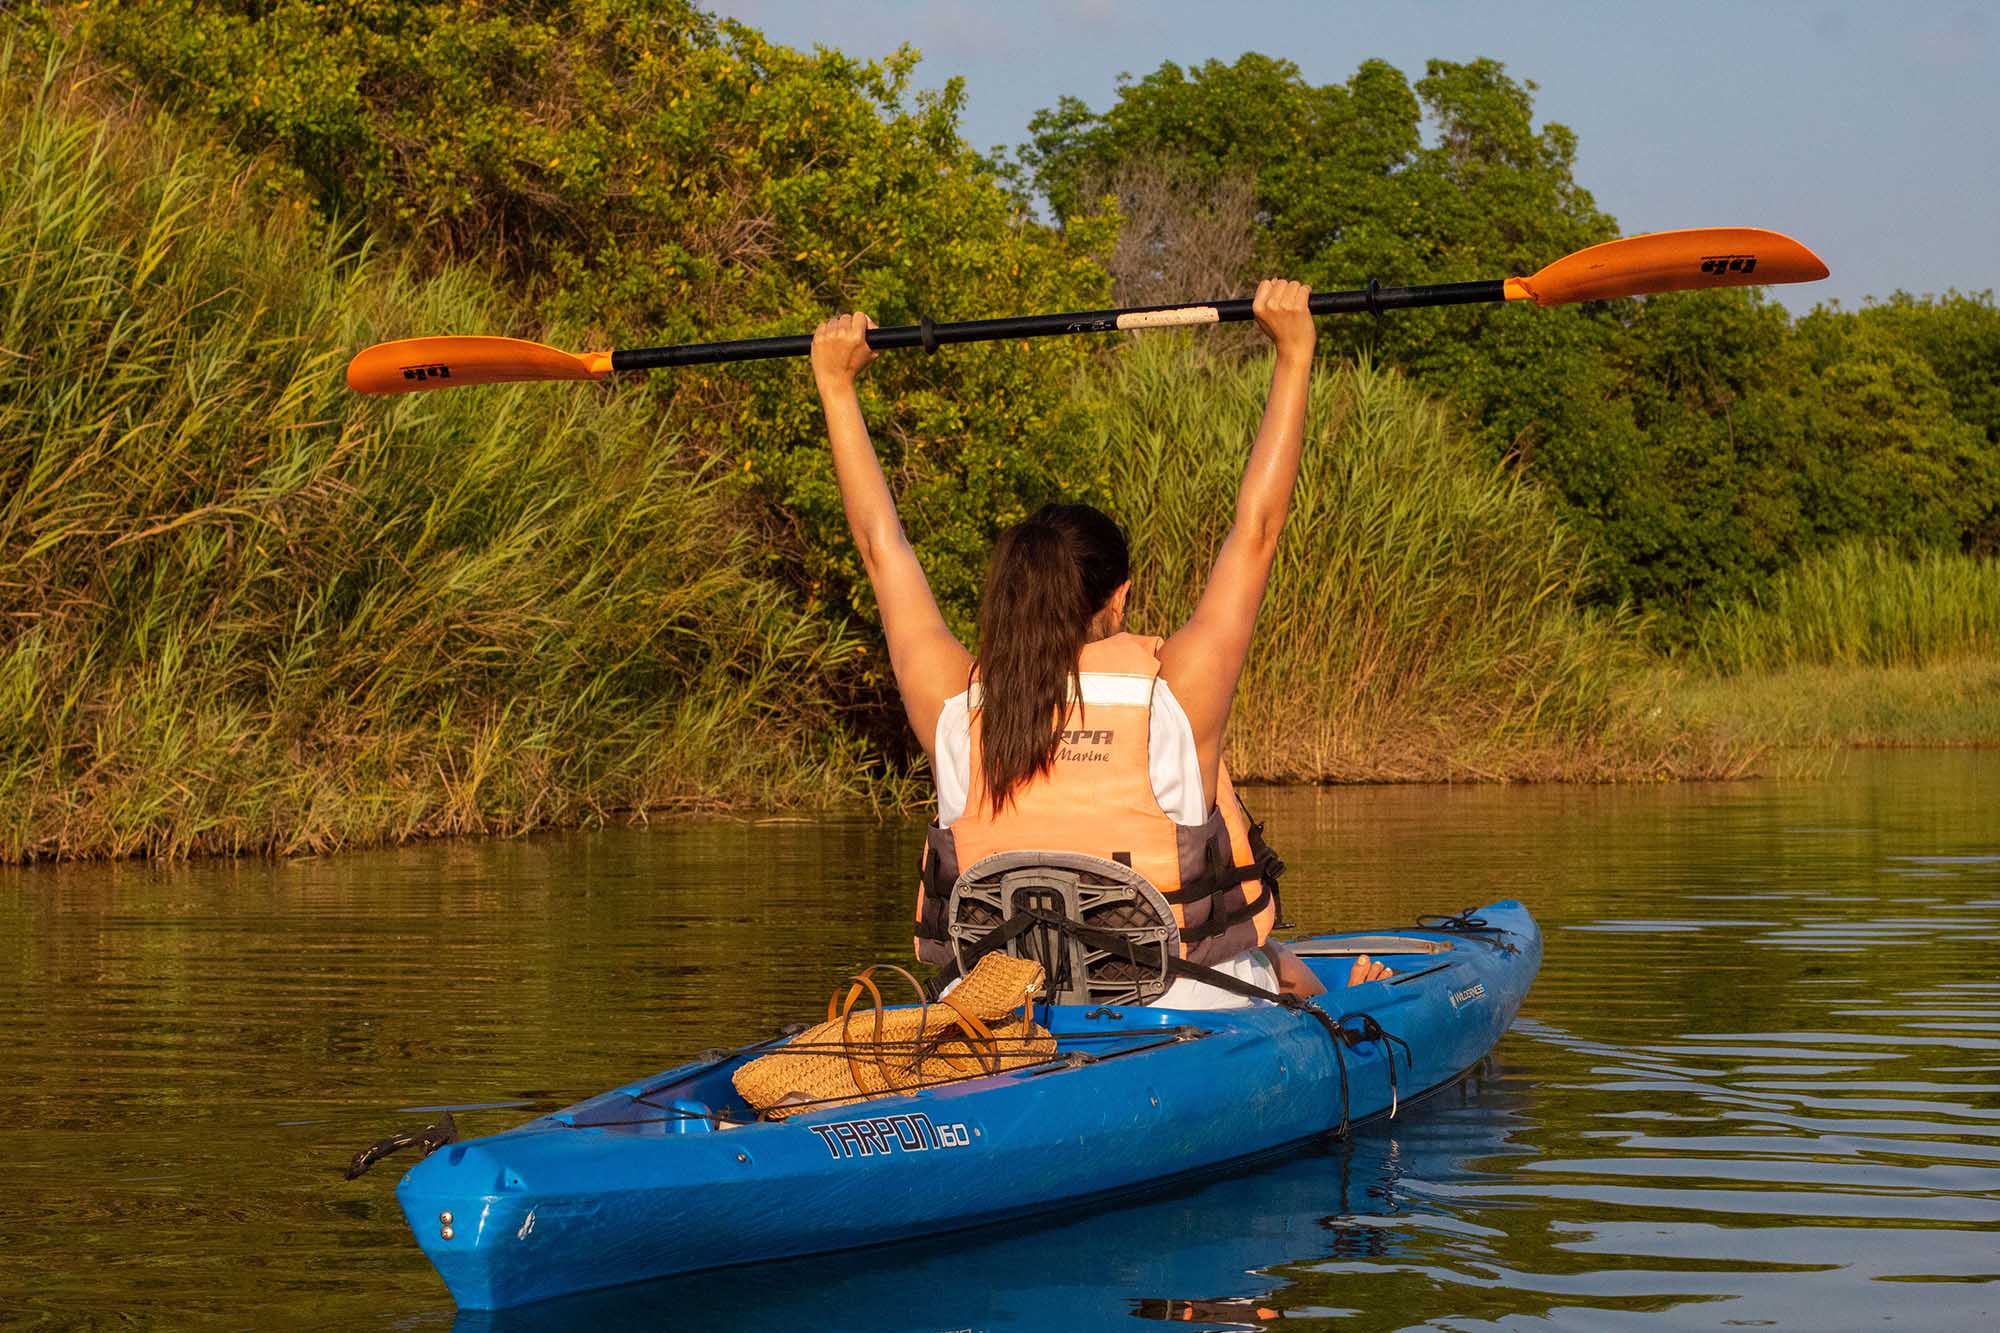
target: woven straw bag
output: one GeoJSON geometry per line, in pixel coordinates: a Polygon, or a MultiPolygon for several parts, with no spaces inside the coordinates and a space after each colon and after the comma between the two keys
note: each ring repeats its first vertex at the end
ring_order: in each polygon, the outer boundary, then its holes
{"type": "Polygon", "coordinates": [[[1054,1036],[1032,1021],[1032,1003],[1044,980],[1040,963],[996,953],[984,956],[960,984],[934,1004],[922,1002],[922,985],[904,968],[880,964],[855,976],[843,1002],[837,993],[828,1000],[828,1021],[804,1031],[785,1046],[745,1064],[732,1076],[736,1090],[768,1119],[974,1078],[1043,1062],[1056,1052],[1054,1036]],[[920,997],[916,1007],[886,1009],[872,974],[885,966],[905,978],[920,997]],[[857,1012],[856,1006],[865,993],[872,1006],[857,1012]]]}

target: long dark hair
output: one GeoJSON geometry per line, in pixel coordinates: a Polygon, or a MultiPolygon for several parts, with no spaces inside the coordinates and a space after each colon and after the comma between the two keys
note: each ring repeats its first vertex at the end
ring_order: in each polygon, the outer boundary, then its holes
{"type": "Polygon", "coordinates": [[[980,609],[977,671],[980,679],[981,769],[992,812],[997,815],[1019,786],[1053,767],[1070,686],[1078,678],[1078,661],[1092,621],[1131,574],[1128,543],[1116,523],[1100,510],[1084,504],[1049,504],[1001,535],[993,550],[980,609]]]}

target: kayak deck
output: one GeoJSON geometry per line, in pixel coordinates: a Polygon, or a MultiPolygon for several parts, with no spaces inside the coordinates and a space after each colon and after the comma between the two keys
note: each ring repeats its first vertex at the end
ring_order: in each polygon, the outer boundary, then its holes
{"type": "MultiPolygon", "coordinates": [[[[758,1126],[760,1113],[745,1101],[734,1085],[734,1072],[748,1061],[786,1049],[784,1044],[773,1043],[722,1053],[707,1062],[667,1071],[655,1079],[605,1093],[549,1117],[551,1122],[574,1128],[599,1128],[643,1135],[725,1132],[758,1126]]],[[[1214,1035],[1214,1029],[1184,1021],[1190,1012],[1139,1007],[1085,1009],[1080,1006],[1037,1006],[1037,1020],[1068,1025],[1054,1031],[1056,1053],[1041,1058],[1008,1057],[1009,1068],[994,1074],[938,1082],[935,1087],[969,1084],[990,1087],[1144,1053],[1167,1043],[1196,1041],[1214,1035]]],[[[897,1101],[894,1095],[793,1112],[794,1117],[897,1101]]]]}
{"type": "Polygon", "coordinates": [[[1455,1079],[1486,1055],[1512,1018],[1540,961],[1540,934],[1518,903],[1482,909],[1487,931],[1366,932],[1307,941],[1302,954],[1329,986],[1318,1015],[1265,1003],[1218,1010],[1040,1006],[1036,1017],[1058,1037],[1052,1058],[993,1075],[758,1122],[730,1081],[735,1068],[780,1044],[716,1053],[493,1136],[448,1146],[410,1169],[397,1192],[416,1237],[463,1308],[500,1308],[644,1278],[908,1239],[1112,1196],[1345,1129],[1455,1079]],[[1343,985],[1353,951],[1379,956],[1397,975],[1349,989],[1343,985]],[[1408,953],[1378,949],[1388,939],[1408,940],[1408,953]]]}

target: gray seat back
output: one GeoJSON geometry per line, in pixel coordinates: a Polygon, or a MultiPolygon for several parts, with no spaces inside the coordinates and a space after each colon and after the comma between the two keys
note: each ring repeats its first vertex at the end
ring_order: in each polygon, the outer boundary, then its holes
{"type": "Polygon", "coordinates": [[[1048,977],[1046,995],[1051,1003],[1096,1005],[1150,1004],[1166,990],[1168,960],[1180,956],[1180,936],[1170,907],[1158,889],[1126,864],[1085,854],[1032,850],[990,855],[971,866],[956,881],[947,908],[947,925],[953,952],[963,972],[968,951],[1018,912],[1031,909],[1125,938],[1141,961],[1135,962],[1112,951],[1091,946],[1053,927],[1036,925],[1006,947],[1009,954],[1039,961],[1048,977]]]}

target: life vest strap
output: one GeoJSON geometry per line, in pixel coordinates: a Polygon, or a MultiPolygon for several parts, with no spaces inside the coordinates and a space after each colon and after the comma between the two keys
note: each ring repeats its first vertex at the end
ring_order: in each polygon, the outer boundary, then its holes
{"type": "Polygon", "coordinates": [[[1182,929],[1183,943],[1191,948],[1263,913],[1268,899],[1274,923],[1280,919],[1279,879],[1286,865],[1262,837],[1263,824],[1246,819],[1251,862],[1240,866],[1217,860],[1211,852],[1209,864],[1198,881],[1163,895],[1170,904],[1181,907],[1206,900],[1214,903],[1208,917],[1198,925],[1182,929]],[[1261,882],[1264,892],[1254,897],[1244,894],[1240,902],[1231,902],[1231,897],[1244,885],[1261,882]]]}
{"type": "Polygon", "coordinates": [[[1247,836],[1253,865],[1259,872],[1273,909],[1271,930],[1284,927],[1280,881],[1286,869],[1286,863],[1272,848],[1264,836],[1264,824],[1250,817],[1247,808],[1243,807],[1247,836]]]}
{"type": "Polygon", "coordinates": [[[1246,883],[1254,882],[1267,878],[1263,864],[1253,863],[1242,867],[1232,866],[1218,870],[1213,869],[1192,884],[1162,895],[1170,904],[1184,905],[1210,898],[1246,883]]]}
{"type": "Polygon", "coordinates": [[[1217,911],[1210,914],[1209,918],[1197,926],[1184,928],[1182,932],[1182,942],[1191,949],[1195,945],[1226,932],[1240,923],[1251,920],[1266,909],[1266,900],[1261,895],[1253,899],[1247,899],[1240,905],[1227,912],[1217,911]]]}

